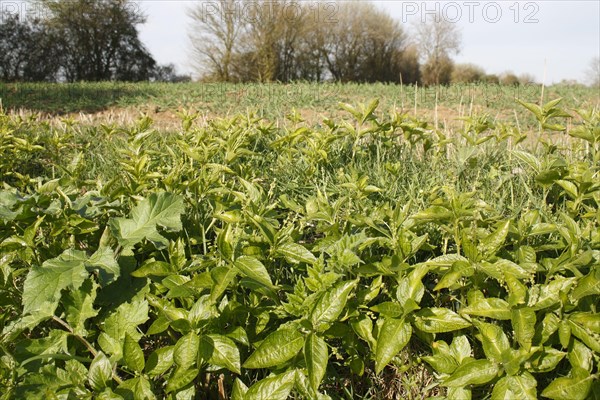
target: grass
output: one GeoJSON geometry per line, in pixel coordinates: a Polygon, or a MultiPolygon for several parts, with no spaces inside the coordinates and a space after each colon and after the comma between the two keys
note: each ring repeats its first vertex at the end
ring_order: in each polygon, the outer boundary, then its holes
{"type": "MultiPolygon", "coordinates": [[[[494,117],[514,122],[515,98],[530,102],[539,102],[542,89],[541,85],[507,86],[480,84],[463,84],[444,87],[421,87],[379,84],[342,84],[330,83],[260,84],[190,83],[171,84],[167,83],[83,83],[65,84],[29,83],[8,84],[0,83],[0,98],[5,109],[12,110],[22,109],[54,115],[83,112],[93,113],[105,110],[128,108],[154,115],[163,112],[171,113],[177,110],[194,110],[213,117],[233,116],[251,110],[266,118],[281,120],[295,108],[301,115],[313,122],[320,122],[323,117],[337,116],[339,103],[361,103],[377,97],[381,102],[381,110],[393,109],[430,117],[432,122],[440,124],[448,123],[449,119],[474,113],[488,113],[494,117]]],[[[589,108],[600,104],[600,96],[597,90],[581,86],[554,85],[545,88],[545,99],[564,98],[564,106],[568,108],[589,108]]]]}

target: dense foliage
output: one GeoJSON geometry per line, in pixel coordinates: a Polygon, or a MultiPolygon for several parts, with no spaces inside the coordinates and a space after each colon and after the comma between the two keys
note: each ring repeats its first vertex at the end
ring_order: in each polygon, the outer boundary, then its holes
{"type": "Polygon", "coordinates": [[[377,112],[378,101],[359,107],[342,104],[348,118],[324,120],[320,126],[310,128],[295,111],[282,126],[250,114],[196,124],[197,113],[181,113],[182,129],[169,135],[156,131],[147,116],[128,129],[112,125],[83,126],[66,119],[59,124],[0,114],[0,328],[0,385],[3,398],[216,398],[249,399],[397,397],[444,396],[451,398],[585,399],[599,392],[598,365],[600,358],[600,321],[597,307],[600,290],[600,116],[596,110],[564,111],[558,99],[543,106],[523,102],[539,124],[533,138],[514,126],[485,115],[465,117],[462,130],[452,137],[425,121],[406,114],[377,112]],[[427,372],[430,384],[397,384],[416,370],[427,372]],[[549,140],[559,134],[570,140],[549,140]]]}

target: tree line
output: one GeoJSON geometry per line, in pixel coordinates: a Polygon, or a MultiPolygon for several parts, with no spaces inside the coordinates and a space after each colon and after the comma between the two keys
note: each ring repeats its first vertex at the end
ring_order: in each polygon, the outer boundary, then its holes
{"type": "MultiPolygon", "coordinates": [[[[370,2],[307,2],[295,0],[213,0],[192,5],[189,14],[192,23],[190,30],[191,54],[198,76],[205,81],[234,82],[281,82],[304,81],[383,82],[425,85],[480,82],[511,84],[533,83],[532,76],[506,73],[499,76],[487,74],[480,67],[470,64],[455,65],[451,57],[460,52],[461,38],[456,25],[440,19],[418,24],[410,30],[370,2]]],[[[0,14],[0,80],[5,81],[174,81],[190,80],[189,76],[178,75],[174,65],[159,65],[139,38],[138,25],[145,23],[145,17],[130,0],[40,0],[35,2],[37,19],[15,14],[0,14]]]]}
{"type": "Polygon", "coordinates": [[[0,15],[0,80],[8,82],[13,81],[66,81],[70,82],[83,81],[133,81],[186,79],[177,75],[173,65],[158,65],[148,50],[140,40],[137,26],[145,22],[145,16],[128,0],[42,0],[34,3],[30,15],[22,15],[5,12],[0,15]]]}

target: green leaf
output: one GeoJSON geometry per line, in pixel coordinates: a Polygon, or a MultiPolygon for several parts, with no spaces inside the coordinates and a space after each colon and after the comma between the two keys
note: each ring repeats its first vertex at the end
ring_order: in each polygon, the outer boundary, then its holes
{"type": "Polygon", "coordinates": [[[25,280],[22,298],[23,310],[23,314],[41,315],[50,316],[54,313],[61,297],[61,291],[67,288],[75,291],[78,290],[88,276],[84,263],[87,258],[85,252],[74,250],[67,250],[56,258],[48,260],[38,267],[36,266],[32,267],[25,280]]]}
{"type": "Polygon", "coordinates": [[[493,400],[512,400],[516,399],[523,400],[537,400],[537,392],[536,390],[537,382],[531,374],[525,372],[521,375],[502,377],[494,386],[491,398],[493,400]]]}
{"type": "Polygon", "coordinates": [[[465,314],[473,316],[485,317],[500,320],[507,320],[511,319],[511,310],[509,304],[504,300],[497,298],[485,298],[481,296],[477,298],[475,302],[469,301],[469,305],[459,310],[460,314],[465,314]]]}
{"type": "Polygon", "coordinates": [[[67,321],[73,330],[74,333],[83,336],[87,336],[87,332],[84,325],[86,320],[97,315],[98,311],[93,308],[93,304],[96,298],[96,292],[98,285],[91,279],[87,279],[77,291],[71,291],[64,294],[62,302],[65,310],[67,321]]]}
{"type": "Polygon", "coordinates": [[[415,313],[415,326],[422,331],[430,333],[438,333],[449,332],[466,328],[471,326],[470,322],[461,317],[457,313],[445,308],[425,308],[415,313]]]}
{"type": "Polygon", "coordinates": [[[266,368],[280,365],[289,360],[298,354],[304,345],[304,336],[296,328],[282,327],[265,338],[251,356],[247,359],[243,365],[244,368],[256,369],[257,368],[266,368]]]}
{"type": "Polygon", "coordinates": [[[274,287],[268,272],[264,265],[257,259],[253,257],[246,256],[242,256],[235,260],[234,265],[241,273],[247,277],[256,281],[267,287],[272,288],[274,287]]]}
{"type": "Polygon", "coordinates": [[[292,370],[281,374],[261,380],[252,385],[244,395],[244,400],[286,400],[288,397],[295,383],[296,370],[292,370]]]}
{"type": "Polygon", "coordinates": [[[449,271],[447,271],[434,288],[433,290],[439,290],[453,286],[460,278],[467,276],[471,276],[474,272],[474,268],[470,262],[466,261],[455,261],[449,271]]]}
{"type": "Polygon", "coordinates": [[[122,352],[122,345],[126,332],[135,340],[139,340],[142,334],[138,331],[137,327],[148,320],[148,304],[146,300],[141,301],[137,300],[130,303],[123,303],[112,313],[105,319],[102,328],[102,332],[98,338],[98,342],[103,350],[108,353],[120,356],[122,352]]]}
{"type": "Polygon", "coordinates": [[[515,100],[524,107],[526,108],[534,114],[538,120],[540,122],[543,117],[543,109],[539,106],[537,104],[525,102],[519,99],[515,100]]]}
{"type": "Polygon", "coordinates": [[[496,377],[500,370],[498,364],[488,360],[473,360],[475,361],[468,362],[459,366],[452,375],[444,380],[442,384],[449,387],[463,387],[469,385],[479,385],[487,383],[496,377]]]}
{"type": "Polygon", "coordinates": [[[329,356],[326,342],[314,333],[311,333],[307,338],[304,347],[304,355],[308,373],[308,377],[311,387],[315,393],[318,392],[318,388],[325,374],[329,356]]]}
{"type": "MultiPolygon", "coordinates": [[[[594,314],[580,313],[583,314],[579,319],[572,318],[578,314],[571,314],[568,321],[568,326],[572,335],[576,337],[592,350],[600,354],[600,335],[597,330],[594,329],[600,315],[594,314]]],[[[566,340],[561,342],[561,344],[567,344],[566,340]]]]}
{"type": "Polygon", "coordinates": [[[88,381],[91,387],[96,391],[100,391],[107,387],[112,377],[112,368],[111,364],[109,360],[103,352],[99,352],[94,359],[90,365],[88,377],[88,381]]]}
{"type": "Polygon", "coordinates": [[[526,303],[527,293],[527,287],[511,274],[505,273],[505,280],[508,286],[509,292],[508,302],[511,307],[521,305],[526,303]]]}
{"type": "Polygon", "coordinates": [[[512,309],[511,314],[511,320],[514,333],[516,339],[521,346],[528,351],[531,347],[533,337],[535,333],[536,315],[534,310],[529,307],[524,307],[520,308],[512,309]]]}
{"type": "Polygon", "coordinates": [[[236,378],[233,384],[233,387],[231,393],[231,400],[244,400],[246,394],[248,390],[248,387],[238,378],[236,378]]]}
{"type": "Polygon", "coordinates": [[[530,370],[533,372],[548,372],[553,371],[561,360],[565,357],[566,353],[555,349],[551,347],[543,347],[542,351],[537,353],[531,360],[532,369],[530,370]]]}
{"type": "Polygon", "coordinates": [[[86,268],[89,272],[98,272],[98,280],[101,286],[104,287],[117,280],[120,275],[120,268],[116,260],[112,248],[102,246],[97,249],[97,251],[85,262],[86,268]]]}
{"type": "Polygon", "coordinates": [[[131,273],[131,276],[138,278],[143,278],[151,276],[160,277],[165,277],[175,273],[172,267],[169,263],[162,261],[155,261],[154,259],[150,259],[145,261],[142,266],[131,273]]]}
{"type": "Polygon", "coordinates": [[[145,366],[145,361],[143,352],[137,341],[130,336],[130,335],[126,333],[123,348],[123,360],[126,366],[130,369],[137,372],[142,372],[145,366]]]}
{"type": "Polygon", "coordinates": [[[174,350],[175,346],[166,346],[168,347],[163,347],[156,350],[150,354],[145,365],[145,370],[148,375],[153,376],[158,376],[164,373],[173,366],[174,362],[173,358],[174,350]]]}
{"type": "Polygon", "coordinates": [[[162,192],[160,193],[153,193],[146,199],[140,202],[131,212],[131,218],[114,218],[109,221],[109,226],[118,243],[125,248],[129,248],[146,239],[164,247],[169,243],[164,237],[160,235],[157,229],[157,225],[169,230],[178,231],[182,229],[180,216],[184,211],[183,197],[176,195],[162,192]]]}
{"type": "Polygon", "coordinates": [[[157,398],[152,391],[150,383],[144,376],[139,376],[132,379],[127,380],[121,383],[117,388],[115,392],[120,395],[125,399],[142,400],[153,400],[157,398]]]}
{"type": "Polygon", "coordinates": [[[594,269],[593,267],[590,272],[584,277],[578,280],[577,286],[573,289],[570,296],[573,301],[576,302],[582,298],[592,295],[600,295],[600,269],[597,265],[594,269]]]}
{"type": "Polygon", "coordinates": [[[509,229],[511,221],[507,220],[502,222],[498,229],[480,241],[480,251],[486,259],[496,254],[500,250],[506,239],[509,229]]]}
{"type": "Polygon", "coordinates": [[[447,400],[471,400],[472,398],[472,393],[471,389],[462,387],[449,387],[447,391],[447,400]]]}
{"type": "MultiPolygon", "coordinates": [[[[360,338],[367,342],[373,350],[376,346],[376,341],[373,335],[373,322],[370,317],[363,315],[351,321],[351,325],[353,329],[360,338]]],[[[392,317],[396,317],[399,315],[394,315],[392,317]]]]}
{"type": "Polygon", "coordinates": [[[571,349],[568,354],[568,358],[572,366],[586,370],[591,373],[593,366],[593,352],[586,346],[577,340],[574,340],[571,349]]]}
{"type": "Polygon", "coordinates": [[[426,275],[430,268],[426,265],[419,265],[407,276],[400,280],[396,293],[396,296],[402,307],[406,310],[406,305],[409,300],[413,300],[417,305],[420,301],[424,293],[424,286],[421,279],[426,275]]]}
{"type": "Polygon", "coordinates": [[[198,355],[202,360],[214,366],[221,368],[225,368],[236,374],[241,374],[241,366],[239,349],[231,339],[225,336],[216,334],[211,334],[207,335],[201,335],[200,340],[199,351],[198,355]]]}
{"type": "Polygon", "coordinates": [[[472,323],[476,326],[480,333],[480,337],[477,338],[481,340],[484,352],[488,359],[497,362],[502,362],[502,355],[506,350],[510,349],[510,344],[508,339],[502,328],[494,324],[479,322],[481,321],[475,321],[472,323]]]}
{"type": "Polygon", "coordinates": [[[471,356],[472,349],[468,339],[466,335],[456,335],[453,340],[449,348],[450,352],[455,360],[460,364],[464,361],[463,360],[471,356]]]}
{"type": "Polygon", "coordinates": [[[323,294],[321,296],[317,301],[310,315],[309,320],[316,331],[321,332],[325,331],[332,323],[337,321],[337,319],[343,310],[346,304],[348,295],[357,284],[358,280],[352,281],[344,281],[339,283],[323,294]]]}
{"type": "Polygon", "coordinates": [[[221,296],[226,290],[229,285],[234,279],[239,271],[235,268],[230,268],[224,266],[220,267],[217,267],[211,270],[210,274],[213,284],[210,295],[210,300],[215,304],[221,296]]]}
{"type": "Polygon", "coordinates": [[[168,393],[180,390],[194,381],[199,372],[199,369],[183,369],[179,368],[167,379],[166,392],[168,393]]]}
{"type": "Polygon", "coordinates": [[[401,305],[397,302],[393,301],[386,301],[388,302],[383,302],[370,307],[370,310],[383,315],[390,317],[399,317],[403,315],[403,309],[401,305]]]}
{"type": "Polygon", "coordinates": [[[403,319],[389,318],[384,318],[382,325],[377,338],[377,343],[375,353],[376,374],[379,374],[385,367],[408,343],[411,337],[412,333],[411,325],[403,319]]]}
{"type": "MultiPolygon", "coordinates": [[[[436,372],[440,373],[451,374],[455,371],[459,364],[451,355],[442,353],[441,352],[432,356],[423,356],[422,359],[432,366],[436,372]]],[[[435,344],[438,342],[434,342],[434,346],[435,344]]]]}
{"type": "Polygon", "coordinates": [[[307,249],[303,246],[299,244],[295,243],[286,243],[277,247],[276,253],[286,258],[289,262],[297,264],[301,262],[309,264],[314,264],[318,259],[307,249]]]}
{"type": "Polygon", "coordinates": [[[586,400],[590,391],[594,377],[588,372],[588,371],[574,367],[571,374],[571,377],[560,377],[553,380],[543,391],[541,395],[548,398],[556,400],[586,400]]]}
{"type": "Polygon", "coordinates": [[[180,338],[175,345],[173,356],[174,362],[182,369],[188,369],[195,364],[197,358],[200,341],[198,336],[195,332],[191,332],[186,335],[180,338]]]}

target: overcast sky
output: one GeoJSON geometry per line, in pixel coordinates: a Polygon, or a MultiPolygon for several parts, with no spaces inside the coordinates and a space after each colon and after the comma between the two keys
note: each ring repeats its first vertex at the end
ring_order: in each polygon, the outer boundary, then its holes
{"type": "MultiPolygon", "coordinates": [[[[569,79],[584,81],[592,58],[600,56],[600,0],[558,1],[554,0],[538,1],[414,1],[384,0],[374,2],[395,18],[404,23],[409,34],[413,26],[425,18],[432,18],[432,13],[439,12],[445,19],[457,24],[462,34],[462,50],[455,60],[460,63],[472,63],[480,65],[489,73],[500,73],[510,71],[516,74],[530,73],[541,83],[545,72],[547,84],[569,79]]],[[[181,72],[191,72],[188,32],[191,22],[187,15],[189,9],[203,3],[195,0],[145,0],[138,3],[147,16],[147,23],[140,27],[141,37],[159,63],[174,63],[181,72]]],[[[336,12],[332,7],[328,12],[336,12]]],[[[212,2],[207,0],[203,4],[212,2]]]]}

